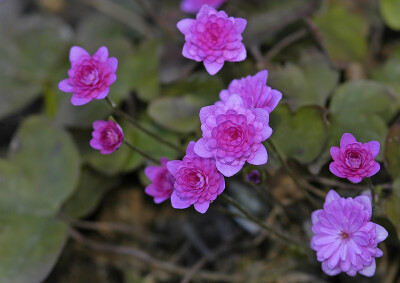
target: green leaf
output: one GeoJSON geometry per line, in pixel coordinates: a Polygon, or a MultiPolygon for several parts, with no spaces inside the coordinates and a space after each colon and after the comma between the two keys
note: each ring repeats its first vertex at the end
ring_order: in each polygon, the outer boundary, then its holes
{"type": "Polygon", "coordinates": [[[148,110],[150,117],[154,119],[157,123],[166,128],[178,132],[185,133],[194,131],[199,128],[200,122],[198,114],[199,115],[200,108],[204,106],[202,99],[198,99],[197,97],[186,95],[188,96],[176,97],[163,97],[155,100],[150,103],[148,110]]]}
{"type": "Polygon", "coordinates": [[[8,115],[20,109],[31,102],[40,95],[40,91],[44,82],[50,79],[53,70],[57,67],[62,54],[66,52],[72,35],[71,29],[59,19],[54,17],[41,15],[35,15],[31,16],[21,17],[7,25],[9,29],[0,29],[0,34],[1,42],[5,43],[0,45],[0,94],[2,98],[2,102],[0,106],[0,118],[8,115]]]}
{"type": "Polygon", "coordinates": [[[386,61],[384,65],[378,68],[374,68],[371,75],[373,79],[377,81],[378,82],[385,84],[391,87],[395,91],[394,95],[395,94],[399,100],[400,98],[400,79],[399,81],[400,73],[400,57],[396,56],[392,57],[386,61]]]}
{"type": "Polygon", "coordinates": [[[386,138],[385,151],[384,153],[385,157],[385,163],[388,170],[393,179],[400,177],[400,123],[399,119],[396,123],[391,126],[389,130],[386,138]]]}
{"type": "Polygon", "coordinates": [[[399,16],[400,12],[400,2],[397,0],[380,0],[380,9],[384,22],[392,29],[396,30],[400,30],[400,20],[399,16]]]}
{"type": "Polygon", "coordinates": [[[385,206],[385,210],[386,214],[396,228],[399,239],[400,241],[400,178],[397,178],[393,183],[393,190],[392,194],[389,199],[386,203],[385,206]]]}
{"type": "Polygon", "coordinates": [[[316,106],[305,106],[301,108],[293,115],[287,105],[281,104],[271,114],[271,119],[270,124],[274,131],[271,137],[271,139],[278,148],[279,151],[287,158],[291,157],[306,165],[316,159],[324,146],[327,136],[327,126],[324,120],[324,112],[323,108],[316,106]]]}
{"type": "Polygon", "coordinates": [[[104,195],[112,188],[117,184],[118,180],[115,178],[110,178],[102,174],[99,174],[87,168],[81,172],[81,176],[79,184],[73,195],[65,202],[62,208],[62,214],[68,216],[72,218],[80,218],[86,216],[94,210],[98,205],[104,195]]]}
{"type": "Polygon", "coordinates": [[[51,219],[47,217],[36,216],[29,213],[20,214],[6,210],[0,209],[0,254],[2,255],[0,259],[0,282],[16,282],[21,283],[42,282],[46,277],[55,263],[67,238],[67,226],[64,224],[51,219]]]}
{"type": "Polygon", "coordinates": [[[160,43],[156,41],[145,41],[140,47],[140,48],[128,56],[125,61],[121,62],[119,75],[119,79],[128,85],[129,89],[137,91],[138,96],[141,100],[150,101],[156,97],[158,97],[160,93],[159,73],[160,57],[160,43]]]}
{"type": "Polygon", "coordinates": [[[308,53],[303,53],[300,60],[299,65],[291,63],[286,64],[282,69],[269,73],[269,77],[268,84],[274,88],[280,90],[284,95],[288,104],[290,105],[292,109],[296,109],[305,105],[318,105],[325,106],[328,97],[338,82],[339,78],[338,72],[332,69],[322,54],[315,52],[310,52],[308,53]]]}
{"type": "Polygon", "coordinates": [[[0,165],[0,179],[2,183],[0,193],[0,208],[4,210],[11,211],[24,212],[33,215],[52,215],[57,212],[63,201],[72,193],[76,186],[78,180],[80,163],[78,153],[76,148],[68,134],[62,131],[43,119],[38,117],[33,117],[24,121],[18,131],[13,141],[8,160],[1,160],[0,165]]]}
{"type": "Polygon", "coordinates": [[[317,15],[313,19],[321,34],[330,56],[333,61],[340,65],[342,65],[352,61],[362,61],[366,55],[367,49],[367,29],[368,27],[366,21],[358,15],[347,10],[341,4],[335,3],[337,4],[331,4],[328,9],[317,15]]]}

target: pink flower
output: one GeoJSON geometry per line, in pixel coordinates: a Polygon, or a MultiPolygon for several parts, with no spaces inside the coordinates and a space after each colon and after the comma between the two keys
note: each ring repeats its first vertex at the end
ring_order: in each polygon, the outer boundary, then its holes
{"type": "Polygon", "coordinates": [[[322,262],[322,268],[325,273],[329,275],[335,275],[341,272],[345,272],[351,276],[355,276],[357,272],[366,276],[373,276],[375,272],[376,266],[375,257],[380,257],[384,254],[376,245],[387,238],[388,232],[381,226],[370,221],[372,213],[371,202],[367,196],[361,196],[354,198],[341,198],[335,191],[331,190],[326,197],[324,208],[313,212],[312,217],[313,229],[314,235],[311,241],[311,248],[317,252],[317,260],[322,262]]]}
{"type": "Polygon", "coordinates": [[[166,165],[168,161],[168,159],[164,157],[160,158],[161,166],[149,166],[145,168],[145,174],[153,183],[149,185],[145,188],[145,193],[149,195],[154,197],[154,203],[160,203],[171,197],[174,188],[174,184],[175,180],[171,173],[168,170],[166,165]]]}
{"type": "Polygon", "coordinates": [[[261,165],[266,163],[268,159],[268,155],[266,149],[262,143],[272,134],[272,129],[268,126],[269,118],[269,114],[266,110],[259,108],[249,109],[245,106],[242,98],[237,93],[229,96],[226,102],[217,102],[215,105],[203,107],[200,112],[200,116],[202,133],[202,137],[196,144],[194,148],[195,153],[204,158],[215,158],[217,168],[224,176],[229,177],[237,173],[243,166],[246,161],[251,164],[256,165],[261,165]]]}
{"type": "Polygon", "coordinates": [[[69,78],[61,81],[58,86],[61,91],[66,92],[73,93],[71,100],[72,105],[82,105],[87,103],[94,99],[103,99],[109,94],[109,86],[114,83],[117,77],[116,73],[118,62],[115,57],[108,58],[108,51],[107,47],[100,47],[92,57],[87,51],[82,48],[74,45],[70,50],[69,58],[71,63],[71,68],[68,72],[69,78]]]}
{"type": "Polygon", "coordinates": [[[198,62],[203,61],[205,67],[210,75],[216,74],[223,66],[225,61],[235,62],[244,60],[246,57],[246,50],[243,44],[241,35],[245,28],[247,21],[243,19],[239,18],[228,17],[224,11],[218,11],[207,5],[203,5],[195,19],[185,19],[178,22],[177,27],[185,36],[186,43],[183,48],[183,56],[187,58],[192,59],[198,62]]]}
{"type": "Polygon", "coordinates": [[[182,11],[189,13],[198,13],[202,6],[206,4],[216,9],[222,5],[226,0],[183,0],[180,6],[182,11]]]}
{"type": "Polygon", "coordinates": [[[220,99],[225,102],[231,94],[237,94],[241,96],[244,102],[245,107],[250,108],[262,108],[266,110],[270,113],[272,112],[282,98],[282,93],[276,90],[272,89],[266,85],[268,74],[268,70],[264,70],[259,72],[253,76],[248,76],[239,80],[233,80],[230,84],[227,90],[222,90],[220,93],[220,99]]]}
{"type": "Polygon", "coordinates": [[[340,148],[336,147],[331,147],[330,151],[333,161],[329,167],[330,171],[335,175],[342,178],[346,178],[355,183],[359,183],[363,177],[370,177],[376,174],[380,169],[380,164],[373,159],[378,155],[380,148],[380,143],[374,140],[364,144],[356,141],[355,137],[352,134],[346,133],[342,137],[340,143],[340,148]]]}
{"type": "Polygon", "coordinates": [[[166,164],[168,169],[175,179],[175,189],[171,196],[171,203],[174,208],[183,209],[188,207],[193,204],[196,210],[201,213],[205,213],[207,210],[211,201],[215,200],[218,195],[221,194],[225,187],[225,183],[223,175],[218,172],[216,167],[215,160],[211,158],[200,158],[193,150],[195,142],[191,141],[187,148],[186,155],[182,161],[176,160],[170,161],[166,164]]]}
{"type": "Polygon", "coordinates": [[[103,121],[99,120],[94,122],[93,125],[94,130],[92,133],[92,137],[93,137],[90,141],[90,145],[95,149],[100,150],[101,154],[110,154],[116,150],[120,146],[123,141],[123,137],[124,137],[122,129],[119,125],[112,121],[103,121]]]}

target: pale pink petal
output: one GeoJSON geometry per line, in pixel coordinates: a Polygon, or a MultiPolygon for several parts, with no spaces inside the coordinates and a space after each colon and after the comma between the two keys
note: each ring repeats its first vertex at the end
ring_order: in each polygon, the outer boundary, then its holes
{"type": "Polygon", "coordinates": [[[204,202],[202,203],[196,203],[194,204],[194,208],[199,212],[204,214],[204,213],[208,210],[209,206],[210,203],[208,202],[204,202]]]}
{"type": "Polygon", "coordinates": [[[182,199],[177,195],[176,191],[174,191],[171,196],[171,204],[173,208],[180,209],[184,209],[190,206],[191,204],[187,201],[182,199]]]}
{"type": "Polygon", "coordinates": [[[245,19],[239,18],[235,18],[235,21],[234,26],[237,32],[241,34],[244,30],[247,24],[247,21],[245,19]]]}
{"type": "Polygon", "coordinates": [[[376,240],[378,243],[383,241],[388,237],[388,233],[386,229],[380,225],[379,224],[375,224],[376,226],[376,240]]]}
{"type": "Polygon", "coordinates": [[[107,61],[109,55],[107,47],[103,46],[99,48],[93,56],[95,58],[100,61],[105,62],[107,61]]]}
{"type": "Polygon", "coordinates": [[[224,176],[229,177],[233,176],[234,175],[240,171],[243,166],[244,165],[235,165],[237,166],[225,164],[217,160],[216,163],[217,168],[219,172],[221,172],[224,176]]]}
{"type": "Polygon", "coordinates": [[[376,262],[374,258],[371,264],[371,265],[365,267],[361,270],[358,272],[361,274],[368,277],[372,277],[375,273],[376,269],[376,262]]]}
{"type": "Polygon", "coordinates": [[[181,33],[186,34],[190,32],[190,29],[194,22],[196,21],[193,19],[183,19],[177,23],[177,27],[181,33]]]}
{"type": "Polygon", "coordinates": [[[268,159],[268,155],[265,146],[261,145],[259,149],[254,153],[254,157],[253,159],[249,159],[247,162],[254,165],[262,165],[266,163],[267,163],[268,159]]]}
{"type": "Polygon", "coordinates": [[[98,100],[103,99],[108,95],[110,89],[108,86],[107,88],[97,94],[96,98],[95,96],[94,98],[98,100]]]}
{"type": "Polygon", "coordinates": [[[342,137],[340,143],[340,147],[343,148],[348,145],[350,144],[357,143],[356,139],[355,138],[352,134],[348,133],[345,133],[342,137]]]}
{"type": "Polygon", "coordinates": [[[219,63],[215,62],[209,63],[205,61],[204,60],[204,65],[207,71],[210,75],[214,75],[223,67],[224,63],[219,63]]]}
{"type": "Polygon", "coordinates": [[[167,168],[169,172],[173,175],[175,175],[179,169],[179,166],[181,162],[180,160],[172,160],[167,163],[167,168]]]}
{"type": "Polygon", "coordinates": [[[73,46],[70,50],[70,53],[69,58],[71,63],[79,62],[81,58],[86,57],[90,57],[90,55],[86,50],[81,47],[77,46],[73,46]]]}
{"type": "Polygon", "coordinates": [[[91,101],[93,99],[90,97],[81,97],[74,94],[71,99],[71,103],[76,106],[83,105],[91,101]]]}
{"type": "Polygon", "coordinates": [[[340,198],[340,197],[336,191],[332,190],[330,190],[327,195],[325,201],[327,203],[329,203],[335,200],[341,199],[340,198]]]}
{"type": "Polygon", "coordinates": [[[74,88],[69,83],[69,79],[65,79],[59,82],[58,87],[61,91],[69,93],[67,92],[73,92],[74,88]]]}
{"type": "Polygon", "coordinates": [[[377,141],[371,141],[367,143],[366,142],[366,146],[367,144],[374,159],[379,153],[380,149],[380,143],[377,141]]]}
{"type": "Polygon", "coordinates": [[[211,151],[208,150],[206,146],[207,141],[203,138],[200,138],[196,143],[193,150],[199,156],[205,158],[209,158],[213,157],[211,151]]]}

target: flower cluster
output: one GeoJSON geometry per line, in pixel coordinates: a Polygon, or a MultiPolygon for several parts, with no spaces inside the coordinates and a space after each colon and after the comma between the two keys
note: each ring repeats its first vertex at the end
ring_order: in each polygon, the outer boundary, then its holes
{"type": "Polygon", "coordinates": [[[311,241],[311,248],[317,252],[317,257],[318,261],[322,262],[322,268],[325,273],[329,275],[335,275],[341,272],[345,272],[351,276],[355,276],[357,272],[366,276],[370,276],[374,275],[376,267],[375,258],[383,255],[382,251],[376,245],[387,238],[388,232],[381,226],[370,221],[372,213],[371,200],[366,196],[359,196],[355,198],[341,198],[335,191],[331,190],[328,194],[325,201],[324,208],[313,212],[312,219],[314,236],[311,241]]]}
{"type": "Polygon", "coordinates": [[[376,141],[371,141],[365,144],[356,141],[355,137],[349,133],[345,133],[342,137],[340,143],[340,147],[333,147],[330,149],[331,155],[334,161],[329,166],[330,171],[335,175],[342,178],[346,178],[355,183],[359,183],[363,177],[370,177],[376,174],[380,169],[380,164],[373,159],[378,155],[380,148],[380,144],[376,141]]]}
{"type": "Polygon", "coordinates": [[[186,43],[184,45],[182,53],[184,57],[200,62],[203,61],[205,67],[210,75],[216,74],[223,66],[225,61],[235,62],[244,60],[246,57],[246,50],[242,42],[242,33],[246,27],[247,21],[243,19],[230,17],[223,11],[218,11],[207,5],[203,5],[195,19],[185,19],[178,22],[177,27],[185,36],[186,43]]]}

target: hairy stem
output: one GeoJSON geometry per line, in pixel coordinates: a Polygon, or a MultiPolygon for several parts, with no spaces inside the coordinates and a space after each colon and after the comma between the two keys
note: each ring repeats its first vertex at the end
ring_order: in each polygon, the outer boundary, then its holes
{"type": "Polygon", "coordinates": [[[284,234],[280,232],[276,231],[276,229],[270,227],[254,216],[250,213],[244,208],[236,201],[227,195],[226,194],[222,194],[222,196],[226,202],[227,202],[239,210],[246,218],[247,219],[256,224],[269,233],[273,235],[277,238],[282,240],[290,244],[298,246],[303,246],[299,241],[295,240],[284,234]]]}
{"type": "Polygon", "coordinates": [[[144,133],[153,138],[159,142],[171,148],[181,154],[185,153],[177,146],[173,144],[156,134],[149,130],[144,127],[129,115],[118,107],[108,96],[105,99],[111,108],[119,115],[123,117],[131,123],[131,124],[144,133]]]}
{"type": "Polygon", "coordinates": [[[125,144],[131,149],[139,154],[150,161],[151,161],[156,164],[160,162],[159,161],[153,157],[151,156],[139,149],[131,143],[125,140],[124,139],[124,144],[125,144]]]}

